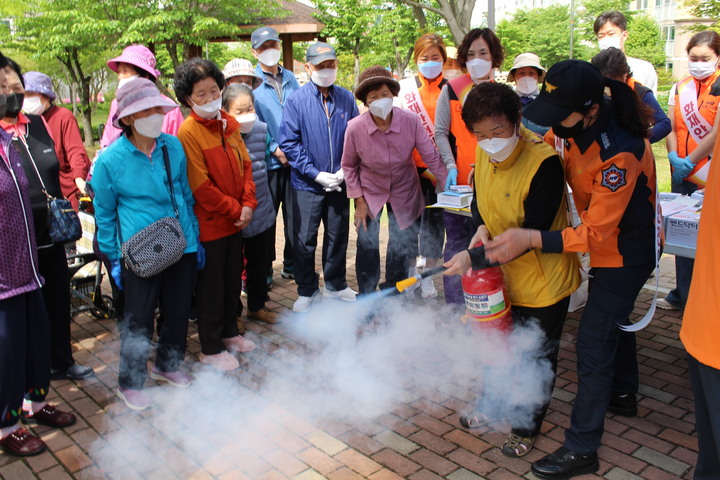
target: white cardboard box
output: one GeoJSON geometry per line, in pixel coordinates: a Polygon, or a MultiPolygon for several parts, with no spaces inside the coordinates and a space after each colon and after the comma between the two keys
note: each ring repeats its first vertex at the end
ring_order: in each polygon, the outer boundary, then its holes
{"type": "Polygon", "coordinates": [[[437,204],[444,206],[448,206],[457,208],[461,208],[470,206],[473,197],[472,193],[461,193],[450,191],[446,191],[438,194],[437,199],[437,204]]]}
{"type": "Polygon", "coordinates": [[[696,248],[697,242],[698,229],[701,212],[697,210],[685,210],[670,216],[667,220],[667,230],[666,241],[669,243],[692,248],[696,248]]]}

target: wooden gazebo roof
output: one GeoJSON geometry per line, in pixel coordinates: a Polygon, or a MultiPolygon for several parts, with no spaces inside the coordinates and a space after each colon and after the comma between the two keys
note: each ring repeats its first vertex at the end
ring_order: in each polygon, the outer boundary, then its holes
{"type": "Polygon", "coordinates": [[[325,25],[314,17],[320,13],[317,9],[299,2],[291,0],[278,0],[281,9],[289,13],[284,16],[258,19],[254,24],[239,25],[246,33],[237,35],[232,38],[218,38],[212,40],[217,42],[244,41],[249,41],[252,31],[262,26],[268,26],[274,28],[278,33],[282,42],[284,67],[293,70],[293,42],[311,41],[317,39],[324,40],[325,37],[320,34],[325,25]]]}

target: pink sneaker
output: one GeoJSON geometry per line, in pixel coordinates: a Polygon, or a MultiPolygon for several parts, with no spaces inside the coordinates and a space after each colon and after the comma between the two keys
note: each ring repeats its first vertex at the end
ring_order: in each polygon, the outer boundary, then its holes
{"type": "Polygon", "coordinates": [[[141,411],[150,408],[152,405],[151,399],[144,390],[140,390],[117,388],[117,395],[121,398],[130,409],[141,411]]]}
{"type": "Polygon", "coordinates": [[[233,355],[226,351],[217,354],[209,355],[200,354],[199,358],[201,363],[211,366],[221,371],[229,371],[234,370],[240,367],[238,360],[233,355]]]}
{"type": "Polygon", "coordinates": [[[227,349],[231,352],[239,352],[243,353],[251,351],[256,348],[256,344],[240,335],[228,338],[222,339],[227,349]]]}
{"type": "Polygon", "coordinates": [[[193,380],[190,375],[180,370],[172,372],[163,372],[154,365],[150,373],[150,377],[155,380],[166,382],[176,387],[184,388],[190,386],[193,380]]]}

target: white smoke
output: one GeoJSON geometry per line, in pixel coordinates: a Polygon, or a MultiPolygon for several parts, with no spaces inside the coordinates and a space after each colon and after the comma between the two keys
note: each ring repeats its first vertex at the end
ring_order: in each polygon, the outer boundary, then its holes
{"type": "Polygon", "coordinates": [[[129,412],[119,399],[107,410],[108,422],[123,420],[123,427],[103,436],[89,453],[108,476],[121,477],[124,469],[132,468],[142,473],[164,468],[177,472],[207,472],[246,448],[253,451],[268,442],[272,431],[297,431],[297,423],[319,429],[325,422],[339,422],[355,428],[435,392],[468,405],[464,414],[471,414],[479,405],[486,415],[506,426],[528,427],[534,412],[544,399],[546,383],[553,375],[548,361],[543,358],[543,332],[534,324],[516,328],[508,335],[492,330],[480,331],[462,323],[456,310],[448,306],[417,306],[402,296],[382,298],[377,296],[350,303],[333,300],[317,302],[307,315],[288,314],[279,325],[262,336],[246,334],[260,346],[254,351],[241,355],[241,369],[224,375],[202,364],[189,362],[195,381],[190,387],[153,386],[147,390],[155,402],[151,411],[129,412]],[[161,449],[173,458],[168,465],[152,453],[161,449]],[[140,421],[127,421],[128,416],[138,417],[140,421]]]}

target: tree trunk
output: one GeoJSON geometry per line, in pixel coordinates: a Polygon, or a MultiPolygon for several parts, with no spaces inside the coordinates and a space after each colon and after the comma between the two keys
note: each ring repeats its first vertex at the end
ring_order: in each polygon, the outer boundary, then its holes
{"type": "Polygon", "coordinates": [[[91,77],[84,75],[77,50],[73,50],[72,55],[72,66],[74,67],[77,77],[80,81],[80,97],[81,101],[80,106],[80,111],[82,115],[82,119],[84,134],[84,143],[86,147],[92,147],[94,142],[93,138],[92,123],[92,111],[90,103],[90,89],[91,77]]]}
{"type": "Polygon", "coordinates": [[[427,30],[428,26],[427,20],[423,9],[416,6],[412,6],[413,14],[416,19],[421,30],[427,30]]]}
{"type": "Polygon", "coordinates": [[[414,10],[414,15],[419,19],[414,9],[422,9],[434,12],[442,16],[445,20],[452,35],[456,45],[460,45],[465,35],[469,30],[472,12],[475,6],[476,0],[436,0],[440,8],[425,5],[416,0],[397,0],[403,3],[411,6],[414,10]]]}
{"type": "Polygon", "coordinates": [[[180,64],[177,51],[177,43],[173,42],[166,42],[165,44],[170,57],[173,64],[174,70],[176,70],[180,64]]]}
{"type": "Polygon", "coordinates": [[[354,85],[357,85],[360,72],[360,58],[359,54],[360,44],[360,38],[355,38],[355,42],[353,50],[354,60],[354,85]]]}

